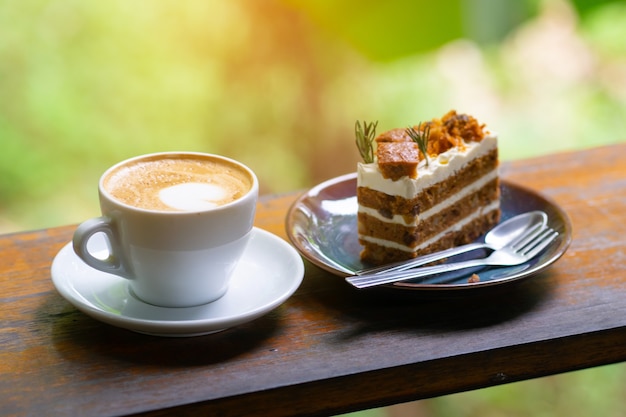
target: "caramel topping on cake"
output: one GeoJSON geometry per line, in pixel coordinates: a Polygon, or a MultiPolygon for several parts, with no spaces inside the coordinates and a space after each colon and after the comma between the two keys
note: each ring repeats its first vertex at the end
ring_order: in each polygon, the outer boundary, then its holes
{"type": "Polygon", "coordinates": [[[413,178],[417,178],[417,168],[420,158],[420,153],[416,144],[412,142],[406,142],[395,141],[393,142],[379,142],[377,149],[378,166],[384,178],[388,178],[395,181],[402,177],[407,176],[413,178]]]}
{"type": "MultiPolygon", "coordinates": [[[[440,119],[436,118],[431,121],[412,127],[416,131],[424,132],[427,127],[430,131],[427,144],[427,152],[429,156],[436,156],[454,147],[464,148],[464,142],[480,142],[485,136],[485,124],[479,124],[474,117],[464,114],[457,114],[456,110],[451,110],[440,119]]],[[[417,166],[421,160],[425,158],[418,146],[407,133],[407,129],[397,128],[380,134],[376,139],[377,145],[376,155],[378,164],[384,178],[396,180],[404,176],[417,178],[417,166]]]]}
{"type": "Polygon", "coordinates": [[[445,128],[448,134],[454,137],[461,137],[466,141],[474,141],[479,142],[485,137],[485,124],[478,124],[477,120],[473,117],[465,114],[458,114],[453,109],[443,117],[441,121],[445,128]]]}

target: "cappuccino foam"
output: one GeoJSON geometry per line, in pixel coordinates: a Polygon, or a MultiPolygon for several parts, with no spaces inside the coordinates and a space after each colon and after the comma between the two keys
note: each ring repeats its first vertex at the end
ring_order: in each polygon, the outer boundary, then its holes
{"type": "Polygon", "coordinates": [[[227,161],[206,157],[185,155],[178,157],[174,156],[158,157],[130,162],[115,169],[103,180],[104,188],[116,199],[125,204],[143,209],[165,211],[195,211],[208,209],[227,204],[240,198],[250,190],[252,183],[250,176],[241,168],[227,161]]]}

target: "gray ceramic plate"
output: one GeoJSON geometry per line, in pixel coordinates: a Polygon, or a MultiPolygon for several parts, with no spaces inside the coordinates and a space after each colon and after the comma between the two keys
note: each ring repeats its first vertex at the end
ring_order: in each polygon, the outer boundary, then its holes
{"type": "MultiPolygon", "coordinates": [[[[354,271],[368,267],[359,260],[361,247],[358,242],[357,229],[356,173],[331,179],[313,188],[299,197],[289,209],[286,221],[287,233],[291,241],[302,255],[312,263],[325,270],[342,277],[354,275],[354,271]]],[[[420,283],[409,281],[387,285],[386,287],[407,290],[456,290],[478,288],[508,283],[532,276],[544,270],[563,255],[571,242],[572,228],[567,214],[551,200],[529,189],[501,180],[501,198],[502,220],[532,210],[543,210],[548,216],[548,225],[559,232],[559,237],[538,256],[526,263],[517,266],[484,268],[480,270],[465,270],[453,273],[445,279],[446,284],[436,284],[426,279],[420,279],[420,283]],[[480,275],[480,282],[468,283],[468,279],[474,271],[480,275]]],[[[475,253],[454,257],[454,261],[465,259],[470,256],[476,257],[475,253]]],[[[441,275],[437,275],[437,281],[442,282],[441,275]]]]}

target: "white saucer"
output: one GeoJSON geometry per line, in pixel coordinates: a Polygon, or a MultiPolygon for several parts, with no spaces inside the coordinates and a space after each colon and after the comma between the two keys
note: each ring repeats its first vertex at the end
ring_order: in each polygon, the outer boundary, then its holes
{"type": "Polygon", "coordinates": [[[254,228],[246,252],[236,269],[227,293],[215,302],[199,306],[186,308],[164,308],[144,303],[129,293],[128,280],[90,268],[74,253],[71,242],[62,248],[53,261],[51,271],[53,283],[61,295],[79,310],[96,319],[115,326],[146,334],[175,337],[193,336],[217,332],[256,319],[280,305],[296,291],[304,277],[304,264],[298,252],[284,240],[262,229],[254,228]]]}

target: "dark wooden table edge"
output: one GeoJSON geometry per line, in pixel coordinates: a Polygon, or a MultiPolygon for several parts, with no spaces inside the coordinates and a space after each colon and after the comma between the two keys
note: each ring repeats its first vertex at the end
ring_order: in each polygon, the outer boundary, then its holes
{"type": "Polygon", "coordinates": [[[524,344],[511,347],[470,353],[462,355],[369,372],[263,391],[150,412],[134,414],[140,416],[189,416],[204,415],[239,416],[245,410],[256,415],[289,416],[323,416],[340,414],[479,389],[626,361],[626,326],[607,330],[524,344]],[[471,375],[467,380],[450,386],[451,373],[471,375]],[[302,398],[312,398],[306,409],[302,407],[302,398]],[[538,369],[536,373],[523,372],[521,368],[538,369]],[[523,367],[518,368],[514,363],[522,363],[523,367]],[[395,380],[393,387],[388,383],[395,380]],[[576,356],[583,360],[573,360],[576,356]],[[441,374],[441,378],[433,377],[441,374]]]}

